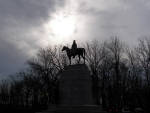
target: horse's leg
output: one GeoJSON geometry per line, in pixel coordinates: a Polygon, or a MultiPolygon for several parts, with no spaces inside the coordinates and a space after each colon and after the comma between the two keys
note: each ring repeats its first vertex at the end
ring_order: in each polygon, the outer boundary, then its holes
{"type": "Polygon", "coordinates": [[[84,51],[82,55],[81,55],[84,61],[84,65],[85,63],[85,53],[84,51]]]}
{"type": "Polygon", "coordinates": [[[84,61],[84,65],[85,63],[85,48],[84,50],[83,55],[84,59],[83,57],[84,61]]]}
{"type": "Polygon", "coordinates": [[[83,59],[84,61],[84,58],[83,53],[81,56],[83,59]]]}
{"type": "Polygon", "coordinates": [[[85,65],[85,55],[83,56],[84,62],[85,65]]]}
{"type": "Polygon", "coordinates": [[[84,61],[84,65],[85,63],[85,56],[83,57],[84,61]]]}
{"type": "Polygon", "coordinates": [[[70,64],[71,66],[71,57],[69,57],[70,64]]]}
{"type": "Polygon", "coordinates": [[[78,55],[79,59],[78,63],[80,63],[80,55],[78,55]]]}

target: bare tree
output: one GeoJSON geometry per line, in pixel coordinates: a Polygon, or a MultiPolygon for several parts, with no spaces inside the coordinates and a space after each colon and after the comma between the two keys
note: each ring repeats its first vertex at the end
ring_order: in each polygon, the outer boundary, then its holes
{"type": "Polygon", "coordinates": [[[129,67],[128,74],[128,78],[130,81],[129,85],[131,86],[129,87],[135,88],[136,86],[135,87],[136,83],[135,84],[136,80],[140,77],[141,73],[141,68],[139,64],[138,57],[137,57],[135,49],[131,49],[127,48],[127,52],[126,50],[128,61],[128,69],[129,67]]]}
{"type": "Polygon", "coordinates": [[[50,102],[55,103],[56,99],[57,99],[56,97],[56,93],[55,93],[57,89],[58,85],[57,86],[58,82],[58,75],[59,75],[58,73],[63,70],[63,69],[66,64],[65,59],[66,55],[65,57],[62,53],[61,55],[61,46],[57,47],[55,46],[54,48],[50,47],[44,49],[40,49],[38,53],[37,54],[36,58],[32,59],[33,60],[28,61],[28,63],[30,67],[33,71],[33,72],[37,74],[34,74],[40,76],[41,79],[40,79],[43,85],[47,91],[49,95],[50,102]]]}
{"type": "Polygon", "coordinates": [[[148,87],[149,85],[150,87],[150,39],[148,38],[144,38],[140,40],[139,39],[139,44],[137,48],[136,49],[136,53],[138,54],[136,54],[139,61],[141,67],[142,67],[145,74],[146,79],[148,87]]]}
{"type": "Polygon", "coordinates": [[[98,70],[102,60],[106,55],[105,50],[105,44],[101,44],[97,41],[96,40],[91,43],[87,43],[85,49],[86,47],[86,60],[88,64],[90,67],[91,71],[94,76],[98,76],[98,70]]]}
{"type": "Polygon", "coordinates": [[[0,84],[0,104],[8,104],[9,102],[9,85],[7,81],[6,80],[2,80],[0,84]]]}
{"type": "Polygon", "coordinates": [[[120,70],[120,64],[123,57],[123,54],[124,50],[122,42],[117,38],[119,37],[113,37],[115,38],[111,38],[110,42],[108,42],[108,47],[107,45],[108,49],[108,50],[111,55],[113,61],[115,72],[115,81],[118,86],[121,79],[120,70]]]}
{"type": "Polygon", "coordinates": [[[100,101],[99,101],[101,97],[99,96],[101,96],[100,91],[101,90],[100,87],[100,80],[101,78],[100,69],[102,61],[106,56],[106,54],[105,43],[100,44],[99,42],[95,40],[96,41],[94,41],[91,43],[86,43],[85,50],[86,48],[86,60],[89,67],[91,71],[93,80],[93,93],[95,97],[96,101],[96,103],[100,104],[100,101]]]}
{"type": "Polygon", "coordinates": [[[114,103],[119,107],[121,100],[122,91],[121,82],[122,84],[121,77],[122,77],[121,74],[122,76],[121,71],[121,64],[123,60],[123,56],[124,52],[123,44],[119,39],[118,37],[114,37],[110,39],[107,44],[107,48],[109,53],[111,57],[112,63],[112,67],[114,71],[112,73],[113,81],[112,79],[113,85],[113,89],[114,95],[113,93],[114,103]]]}

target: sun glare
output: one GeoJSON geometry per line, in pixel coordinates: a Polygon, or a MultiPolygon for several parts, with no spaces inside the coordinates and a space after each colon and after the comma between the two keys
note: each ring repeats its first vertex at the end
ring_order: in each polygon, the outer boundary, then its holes
{"type": "Polygon", "coordinates": [[[66,15],[63,13],[58,13],[60,14],[55,13],[57,14],[53,15],[51,19],[45,24],[46,32],[48,33],[47,35],[51,37],[51,41],[55,43],[55,44],[59,44],[65,41],[69,41],[73,35],[76,29],[76,19],[74,15],[66,15]]]}
{"type": "Polygon", "coordinates": [[[59,36],[66,37],[70,36],[74,33],[75,29],[75,21],[73,17],[74,16],[68,16],[58,15],[50,22],[50,25],[51,29],[53,34],[54,32],[54,35],[59,36]]]}

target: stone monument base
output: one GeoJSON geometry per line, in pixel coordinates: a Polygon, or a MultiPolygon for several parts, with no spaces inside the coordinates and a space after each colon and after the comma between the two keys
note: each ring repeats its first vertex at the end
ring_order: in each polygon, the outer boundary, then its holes
{"type": "Polygon", "coordinates": [[[102,110],[101,106],[93,105],[78,106],[66,106],[62,105],[64,106],[55,106],[51,107],[47,110],[42,112],[37,112],[40,113],[108,113],[106,111],[102,111],[102,110]]]}
{"type": "Polygon", "coordinates": [[[79,65],[73,65],[66,67],[62,73],[60,74],[59,85],[59,95],[60,99],[58,105],[50,105],[48,110],[41,112],[38,113],[107,113],[103,111],[102,110],[101,106],[95,104],[94,101],[92,93],[92,81],[89,70],[88,69],[86,65],[82,64],[77,64],[79,65]]]}
{"type": "Polygon", "coordinates": [[[61,72],[59,83],[59,96],[60,98],[59,105],[69,105],[73,106],[86,105],[95,105],[92,93],[92,79],[90,75],[90,73],[86,65],[82,64],[77,64],[79,65],[73,65],[66,67],[62,73],[61,72]]]}

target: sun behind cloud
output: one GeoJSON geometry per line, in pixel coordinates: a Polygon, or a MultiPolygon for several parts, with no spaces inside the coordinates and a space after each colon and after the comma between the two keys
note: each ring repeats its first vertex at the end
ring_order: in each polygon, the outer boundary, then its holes
{"type": "Polygon", "coordinates": [[[59,43],[63,42],[64,41],[69,40],[70,37],[72,37],[76,29],[76,19],[74,15],[72,15],[68,14],[68,15],[62,12],[58,13],[55,13],[51,19],[50,19],[48,23],[44,24],[46,25],[46,30],[49,34],[50,35],[53,37],[54,42],[59,43]]]}
{"type": "Polygon", "coordinates": [[[52,31],[55,35],[59,35],[60,36],[65,37],[69,36],[73,34],[75,30],[75,18],[72,16],[65,16],[61,14],[62,15],[56,15],[56,16],[50,23],[50,24],[52,31]]]}

